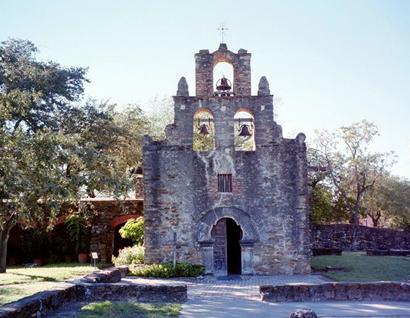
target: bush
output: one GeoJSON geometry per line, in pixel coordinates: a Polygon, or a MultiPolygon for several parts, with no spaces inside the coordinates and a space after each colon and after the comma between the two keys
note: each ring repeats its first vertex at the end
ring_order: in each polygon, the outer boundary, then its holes
{"type": "Polygon", "coordinates": [[[119,231],[120,234],[122,238],[132,240],[134,244],[141,245],[143,244],[144,232],[144,222],[143,218],[139,218],[137,219],[129,219],[126,223],[119,231]]]}
{"type": "Polygon", "coordinates": [[[159,277],[163,278],[176,277],[196,277],[204,273],[204,266],[196,264],[192,264],[184,262],[176,263],[176,267],[174,270],[172,263],[167,263],[155,264],[139,266],[134,268],[130,268],[131,274],[136,276],[149,277],[159,277]]]}
{"type": "Polygon", "coordinates": [[[143,264],[144,260],[144,247],[140,245],[133,245],[135,246],[125,248],[120,250],[119,253],[118,257],[112,257],[112,261],[116,266],[121,265],[139,264],[143,264]]]}

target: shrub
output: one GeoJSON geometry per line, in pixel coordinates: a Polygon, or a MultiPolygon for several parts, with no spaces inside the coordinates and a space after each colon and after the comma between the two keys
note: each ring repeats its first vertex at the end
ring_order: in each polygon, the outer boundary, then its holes
{"type": "Polygon", "coordinates": [[[176,277],[196,277],[204,273],[204,268],[202,265],[186,263],[187,262],[176,263],[176,267],[174,270],[172,263],[164,263],[147,265],[139,266],[134,268],[130,268],[131,274],[136,276],[149,277],[159,277],[163,278],[176,277]]]}
{"type": "Polygon", "coordinates": [[[122,238],[131,240],[135,243],[133,244],[141,245],[143,244],[144,232],[144,222],[143,218],[139,218],[137,219],[129,219],[126,223],[119,231],[120,234],[122,238]]]}
{"type": "Polygon", "coordinates": [[[125,248],[120,250],[119,253],[118,257],[112,257],[112,261],[116,266],[121,265],[139,264],[143,264],[144,260],[144,247],[140,245],[133,245],[135,246],[125,248]]]}

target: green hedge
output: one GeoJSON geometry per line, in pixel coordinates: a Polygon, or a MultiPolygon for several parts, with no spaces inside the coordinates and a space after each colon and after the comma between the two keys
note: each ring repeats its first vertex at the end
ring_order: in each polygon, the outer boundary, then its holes
{"type": "Polygon", "coordinates": [[[196,264],[192,264],[184,262],[180,262],[182,263],[177,263],[174,269],[172,263],[166,263],[146,265],[142,265],[129,268],[132,275],[144,277],[159,277],[163,278],[176,277],[196,277],[201,275],[204,271],[204,266],[196,264]]]}

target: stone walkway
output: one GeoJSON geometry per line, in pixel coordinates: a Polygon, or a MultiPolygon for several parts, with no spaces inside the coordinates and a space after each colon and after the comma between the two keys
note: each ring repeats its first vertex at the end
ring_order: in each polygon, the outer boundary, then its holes
{"type": "Polygon", "coordinates": [[[326,280],[318,275],[309,275],[305,276],[272,276],[238,277],[228,280],[218,279],[211,277],[200,280],[184,279],[176,279],[168,280],[131,278],[130,281],[153,284],[182,282],[188,285],[188,301],[183,305],[181,318],[245,318],[249,317],[256,318],[282,318],[289,317],[290,313],[298,309],[307,308],[313,309],[320,317],[402,317],[410,317],[410,303],[402,302],[348,302],[344,301],[332,302],[288,303],[268,303],[260,301],[258,289],[259,285],[304,284],[325,282],[326,280]]]}

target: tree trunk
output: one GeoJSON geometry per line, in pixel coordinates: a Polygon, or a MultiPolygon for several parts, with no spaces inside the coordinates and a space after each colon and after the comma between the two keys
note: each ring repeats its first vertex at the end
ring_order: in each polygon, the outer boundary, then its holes
{"type": "Polygon", "coordinates": [[[13,228],[16,223],[13,217],[10,220],[6,221],[4,225],[3,230],[0,230],[0,273],[4,273],[6,272],[7,262],[7,248],[9,236],[11,229],[13,228]]]}
{"type": "Polygon", "coordinates": [[[381,213],[379,212],[374,213],[376,214],[368,214],[372,221],[373,225],[373,227],[377,227],[379,226],[379,222],[381,218],[381,213]]]}
{"type": "Polygon", "coordinates": [[[0,231],[0,273],[5,273],[6,271],[7,252],[8,236],[6,228],[5,230],[0,231]]]}
{"type": "Polygon", "coordinates": [[[351,217],[350,223],[354,225],[359,225],[359,211],[358,211],[359,209],[355,207],[353,210],[351,217]]]}

